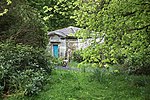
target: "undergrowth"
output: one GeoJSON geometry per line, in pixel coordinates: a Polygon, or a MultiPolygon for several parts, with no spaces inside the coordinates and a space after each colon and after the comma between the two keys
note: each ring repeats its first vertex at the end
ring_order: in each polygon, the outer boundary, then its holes
{"type": "Polygon", "coordinates": [[[27,95],[29,96],[37,94],[43,89],[43,85],[45,85],[47,80],[48,75],[51,73],[51,68],[48,64],[48,58],[44,55],[46,55],[44,51],[45,50],[43,50],[39,48],[34,48],[31,46],[23,45],[21,44],[5,43],[6,44],[0,43],[0,94],[1,98],[6,98],[10,95],[19,93],[19,94],[23,95],[27,95]]]}
{"type": "Polygon", "coordinates": [[[79,71],[69,70],[55,70],[52,72],[52,76],[50,78],[50,83],[44,87],[46,89],[38,94],[38,95],[30,97],[13,96],[7,99],[10,100],[57,100],[149,100],[150,98],[150,77],[148,76],[142,76],[126,75],[122,74],[118,75],[106,75],[106,73],[103,77],[99,76],[100,77],[102,78],[101,81],[97,80],[97,77],[92,73],[79,71]]]}

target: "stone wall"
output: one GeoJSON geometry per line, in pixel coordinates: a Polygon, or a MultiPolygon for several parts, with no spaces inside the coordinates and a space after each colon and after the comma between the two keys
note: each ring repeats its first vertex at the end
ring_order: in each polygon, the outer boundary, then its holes
{"type": "Polygon", "coordinates": [[[49,44],[48,46],[48,50],[51,51],[51,52],[53,56],[53,45],[58,45],[59,57],[62,57],[66,59],[69,59],[72,54],[75,50],[78,50],[83,49],[89,46],[90,45],[92,40],[90,39],[86,39],[84,42],[83,39],[67,39],[60,37],[62,36],[55,35],[51,35],[53,36],[50,36],[49,44]]]}

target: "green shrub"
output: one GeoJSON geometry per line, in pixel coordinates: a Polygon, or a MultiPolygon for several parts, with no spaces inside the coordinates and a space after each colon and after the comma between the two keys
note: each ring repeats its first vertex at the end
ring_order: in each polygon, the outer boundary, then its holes
{"type": "Polygon", "coordinates": [[[36,94],[41,90],[43,86],[46,82],[47,78],[47,74],[51,72],[51,67],[48,66],[48,61],[44,51],[38,48],[34,48],[30,46],[21,45],[16,45],[8,43],[3,44],[2,42],[0,45],[0,90],[1,94],[9,94],[17,92],[21,92],[25,95],[29,95],[36,94]]]}
{"type": "Polygon", "coordinates": [[[72,60],[78,62],[79,62],[79,63],[83,61],[83,57],[81,55],[82,51],[75,51],[74,53],[73,51],[72,60]]]}
{"type": "Polygon", "coordinates": [[[102,83],[104,83],[108,81],[110,79],[108,78],[113,78],[122,74],[123,74],[121,71],[120,67],[118,65],[118,67],[115,65],[104,65],[104,67],[96,67],[96,66],[95,64],[95,68],[93,72],[93,78],[98,81],[102,83]]]}

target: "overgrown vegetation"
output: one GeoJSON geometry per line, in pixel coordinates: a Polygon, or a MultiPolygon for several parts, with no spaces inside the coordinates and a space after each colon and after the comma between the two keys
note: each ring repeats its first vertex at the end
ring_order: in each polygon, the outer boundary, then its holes
{"type": "Polygon", "coordinates": [[[74,51],[72,55],[71,60],[75,61],[79,63],[83,61],[84,61],[83,57],[81,53],[82,53],[81,50],[77,50],[79,51],[74,51]]]}
{"type": "Polygon", "coordinates": [[[50,31],[66,27],[70,26],[74,26],[75,24],[75,20],[69,17],[73,15],[73,11],[78,8],[77,7],[74,3],[76,0],[37,0],[39,1],[35,0],[28,0],[31,6],[38,10],[46,25],[49,31],[50,31]]]}
{"type": "Polygon", "coordinates": [[[29,4],[26,0],[13,0],[11,4],[9,6],[5,5],[6,0],[2,0],[0,4],[0,6],[6,7],[8,8],[8,12],[2,16],[0,16],[0,40],[1,42],[10,41],[10,42],[12,41],[16,43],[20,43],[30,45],[37,47],[43,48],[45,47],[47,42],[46,39],[46,34],[45,24],[43,20],[38,13],[38,11],[36,10],[31,6],[29,4]]]}
{"type": "Polygon", "coordinates": [[[116,64],[121,65],[128,70],[129,70],[134,73],[139,74],[149,74],[150,66],[150,22],[149,18],[150,14],[150,1],[148,0],[120,0],[122,1],[114,0],[90,0],[82,1],[84,0],[79,0],[75,3],[78,5],[79,9],[75,11],[75,15],[74,17],[76,20],[78,25],[82,27],[86,27],[87,30],[91,31],[91,33],[80,32],[78,36],[87,37],[92,37],[95,39],[90,47],[84,50],[83,55],[83,57],[86,61],[91,62],[97,62],[98,66],[102,67],[106,64],[116,64]],[[97,41],[95,40],[99,38],[100,40],[104,37],[104,43],[99,43],[102,41],[97,41]]]}
{"type": "Polygon", "coordinates": [[[5,8],[6,4],[7,6],[11,4],[12,3],[11,0],[6,0],[4,1],[0,3],[1,6],[1,4],[2,3],[3,3],[5,2],[5,6],[3,5],[0,7],[1,8],[0,12],[0,16],[2,16],[8,12],[8,10],[9,9],[5,8]]]}
{"type": "Polygon", "coordinates": [[[150,22],[149,18],[150,14],[150,0],[71,0],[1,0],[0,5],[0,94],[4,99],[10,95],[10,100],[19,99],[44,100],[48,99],[57,100],[63,100],[67,99],[74,100],[84,100],[99,99],[103,100],[114,99],[131,99],[149,100],[150,88],[149,84],[150,80],[149,76],[143,76],[150,74],[150,22]],[[62,65],[62,59],[53,58],[51,55],[46,53],[45,50],[48,40],[46,36],[48,31],[75,25],[85,29],[77,34],[81,38],[85,39],[89,37],[93,39],[91,46],[81,51],[77,51],[73,53],[72,60],[77,62],[70,62],[68,66],[75,67],[79,66],[82,70],[75,69],[71,71],[67,70],[63,71],[59,70],[54,71],[52,76],[50,75],[52,69],[56,66],[62,65]],[[51,83],[46,87],[46,91],[40,92],[46,84],[49,79],[51,83]],[[100,41],[104,39],[103,43],[100,41]]]}
{"type": "Polygon", "coordinates": [[[51,24],[55,24],[44,20],[44,16],[45,17],[47,12],[43,12],[47,9],[43,7],[52,5],[52,1],[47,0],[48,3],[39,0],[35,2],[36,1],[26,0],[1,0],[0,5],[0,59],[0,73],[1,77],[0,84],[0,90],[1,96],[8,96],[12,94],[13,93],[21,93],[21,94],[30,96],[31,95],[36,94],[44,87],[42,86],[46,84],[46,81],[48,76],[46,75],[50,75],[52,66],[55,66],[58,60],[54,58],[50,55],[46,53],[44,49],[46,49],[47,41],[47,30],[49,29],[53,29],[55,28],[51,26],[51,24]],[[49,25],[49,27],[46,26],[49,25]]]}
{"type": "Polygon", "coordinates": [[[149,97],[150,92],[149,87],[150,89],[150,85],[149,83],[150,77],[142,76],[130,76],[122,74],[118,75],[112,74],[103,74],[103,76],[99,76],[100,80],[97,80],[97,76],[94,75],[96,74],[90,73],[80,72],[72,70],[68,71],[69,70],[57,70],[52,72],[51,81],[49,85],[45,86],[45,90],[41,92],[36,96],[29,97],[15,96],[10,97],[8,100],[16,100],[14,99],[20,100],[24,99],[31,100],[51,100],[49,99],[56,100],[103,100],[128,100],[128,99],[133,100],[149,100],[150,96],[149,97]]]}
{"type": "Polygon", "coordinates": [[[0,46],[0,87],[1,95],[4,94],[3,96],[5,95],[9,95],[13,93],[21,93],[24,95],[28,95],[37,94],[43,87],[46,84],[48,77],[47,75],[50,75],[51,71],[51,67],[48,64],[48,59],[47,59],[44,51],[37,48],[37,49],[34,48],[30,46],[20,45],[18,44],[16,45],[8,43],[6,44],[1,43],[0,46]]]}

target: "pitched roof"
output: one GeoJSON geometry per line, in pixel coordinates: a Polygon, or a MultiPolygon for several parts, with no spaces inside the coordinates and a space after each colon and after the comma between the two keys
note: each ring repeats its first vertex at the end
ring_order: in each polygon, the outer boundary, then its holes
{"type": "Polygon", "coordinates": [[[80,31],[80,28],[71,26],[69,26],[69,27],[61,29],[56,30],[54,31],[48,32],[49,37],[51,35],[52,35],[56,34],[62,36],[62,37],[66,37],[70,34],[72,33],[73,34],[77,32],[79,29],[80,31]]]}

